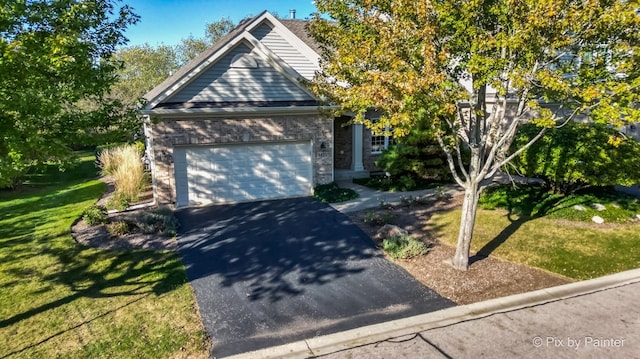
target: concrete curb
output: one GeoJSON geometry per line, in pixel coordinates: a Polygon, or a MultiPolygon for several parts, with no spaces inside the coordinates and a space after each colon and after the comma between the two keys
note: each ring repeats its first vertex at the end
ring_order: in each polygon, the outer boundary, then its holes
{"type": "Polygon", "coordinates": [[[441,310],[416,316],[363,327],[341,332],[299,341],[287,344],[232,356],[233,359],[265,358],[305,358],[333,353],[339,351],[400,337],[465,321],[478,319],[498,313],[503,313],[605,290],[633,283],[640,282],[640,269],[635,269],[594,279],[539,290],[441,310]]]}

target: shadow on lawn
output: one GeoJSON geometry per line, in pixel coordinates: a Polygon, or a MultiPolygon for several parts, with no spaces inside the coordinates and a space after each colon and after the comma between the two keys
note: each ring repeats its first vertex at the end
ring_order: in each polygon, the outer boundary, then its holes
{"type": "MultiPolygon", "coordinates": [[[[66,286],[73,294],[39,306],[0,321],[0,328],[8,326],[30,317],[71,302],[82,297],[93,298],[98,298],[152,294],[158,296],[174,289],[176,284],[185,282],[184,272],[181,264],[175,253],[167,252],[132,251],[120,252],[105,252],[89,249],[75,248],[71,249],[67,248],[59,249],[45,248],[41,250],[41,255],[56,257],[56,262],[63,264],[63,270],[43,275],[36,270],[28,271],[32,274],[41,276],[40,281],[49,283],[66,286]],[[109,262],[106,267],[99,269],[91,268],[102,262],[109,262]]],[[[23,269],[9,269],[10,276],[22,276],[26,274],[23,269]]]]}
{"type": "Polygon", "coordinates": [[[533,207],[529,207],[521,208],[521,213],[516,214],[515,209],[517,208],[515,203],[509,201],[507,217],[510,222],[510,224],[502,230],[499,234],[486,244],[474,255],[469,258],[469,265],[487,258],[498,248],[505,242],[523,225],[528,222],[545,216],[552,213],[577,204],[586,204],[586,201],[578,203],[573,202],[569,205],[565,205],[566,197],[543,198],[544,193],[540,193],[534,202],[541,202],[540,206],[535,207],[535,213],[533,207]]]}
{"type": "MultiPolygon", "coordinates": [[[[42,344],[58,336],[116,312],[137,302],[151,295],[158,296],[173,290],[179,285],[186,282],[183,267],[176,254],[172,252],[152,252],[146,251],[106,252],[76,247],[59,249],[47,248],[40,255],[57,257],[57,262],[63,264],[63,269],[43,276],[39,279],[44,282],[67,287],[71,294],[31,309],[0,321],[0,329],[45,312],[71,303],[82,298],[130,297],[131,299],[116,307],[107,310],[88,319],[70,326],[34,343],[6,354],[6,358],[42,344]],[[100,269],[95,269],[96,263],[104,263],[108,264],[100,269]]],[[[10,275],[24,277],[26,273],[19,273],[14,269],[10,275]]]]}
{"type": "Polygon", "coordinates": [[[60,222],[72,222],[78,217],[77,210],[73,209],[73,204],[94,200],[97,193],[103,191],[105,185],[99,181],[93,184],[75,187],[69,190],[58,188],[51,191],[51,193],[45,194],[46,189],[35,191],[23,197],[19,204],[1,206],[3,213],[0,217],[0,260],[3,266],[37,255],[39,246],[47,246],[57,235],[62,229],[57,227],[60,222]],[[69,210],[62,209],[69,206],[69,210]],[[51,218],[52,214],[56,218],[51,218]]]}
{"type": "Polygon", "coordinates": [[[78,215],[78,203],[92,201],[104,188],[104,183],[86,184],[79,182],[49,188],[49,193],[40,189],[22,195],[20,203],[2,207],[10,213],[4,214],[0,220],[5,222],[0,227],[0,266],[7,280],[1,287],[6,288],[24,285],[36,281],[40,290],[27,294],[38,296],[32,308],[0,319],[0,328],[5,328],[48,311],[64,306],[82,298],[97,298],[122,297],[113,308],[106,307],[102,312],[96,313],[97,308],[89,308],[92,317],[78,323],[70,323],[68,327],[52,334],[46,333],[44,339],[33,338],[34,343],[2,355],[6,357],[20,353],[119,310],[152,295],[158,296],[171,291],[186,281],[183,265],[176,253],[153,251],[102,251],[78,246],[69,236],[69,227],[78,215]],[[61,286],[66,289],[56,292],[51,291],[61,286]]]}
{"type": "Polygon", "coordinates": [[[15,355],[19,354],[32,348],[36,347],[45,343],[52,339],[53,339],[70,331],[77,329],[94,321],[116,312],[126,307],[144,299],[150,295],[146,294],[122,305],[112,309],[90,319],[77,324],[66,329],[62,330],[43,339],[37,342],[24,347],[13,351],[8,353],[0,358],[6,358],[15,355]]]}

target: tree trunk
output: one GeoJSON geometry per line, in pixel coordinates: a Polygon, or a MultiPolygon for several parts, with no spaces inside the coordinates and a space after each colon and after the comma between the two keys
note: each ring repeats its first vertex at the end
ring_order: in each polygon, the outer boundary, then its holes
{"type": "Polygon", "coordinates": [[[453,267],[464,272],[468,269],[469,261],[470,247],[476,218],[476,214],[479,196],[479,183],[470,181],[465,189],[464,201],[462,206],[461,221],[457,243],[456,251],[452,261],[453,267]]]}

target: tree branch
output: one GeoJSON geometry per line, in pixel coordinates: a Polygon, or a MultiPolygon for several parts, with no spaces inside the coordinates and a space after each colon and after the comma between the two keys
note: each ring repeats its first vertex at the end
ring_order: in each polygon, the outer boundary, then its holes
{"type": "Polygon", "coordinates": [[[497,164],[493,165],[493,168],[487,173],[489,178],[493,176],[497,171],[499,169],[503,166],[508,163],[527,149],[534,143],[544,135],[548,128],[542,128],[540,132],[532,139],[526,144],[520,148],[515,152],[502,161],[497,164]]]}
{"type": "Polygon", "coordinates": [[[436,134],[436,138],[440,146],[445,153],[447,160],[448,165],[451,172],[455,180],[461,187],[466,188],[466,182],[468,181],[468,177],[465,176],[466,181],[462,181],[457,173],[454,160],[450,150],[445,144],[439,132],[433,125],[432,127],[436,134]]]}
{"type": "Polygon", "coordinates": [[[462,158],[460,146],[460,142],[458,138],[458,132],[451,122],[450,120],[446,119],[446,122],[450,129],[453,136],[456,153],[456,157],[458,164],[459,168],[461,172],[467,182],[469,178],[468,172],[467,172],[463,163],[462,158]]]}

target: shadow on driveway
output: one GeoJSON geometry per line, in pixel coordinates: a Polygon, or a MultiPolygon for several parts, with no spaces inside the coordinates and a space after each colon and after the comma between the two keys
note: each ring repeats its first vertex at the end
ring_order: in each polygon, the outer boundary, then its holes
{"type": "Polygon", "coordinates": [[[309,198],[292,199],[184,209],[177,212],[182,227],[178,237],[179,250],[187,269],[187,274],[195,291],[202,319],[213,343],[212,356],[225,356],[400,318],[445,308],[454,304],[422,285],[400,268],[386,260],[366,235],[344,215],[326,205],[309,198]]]}

